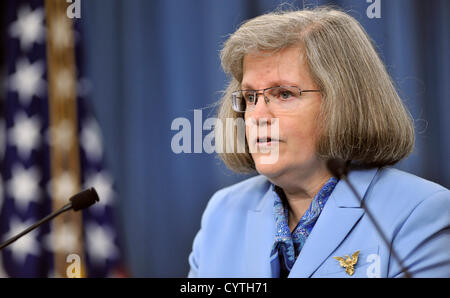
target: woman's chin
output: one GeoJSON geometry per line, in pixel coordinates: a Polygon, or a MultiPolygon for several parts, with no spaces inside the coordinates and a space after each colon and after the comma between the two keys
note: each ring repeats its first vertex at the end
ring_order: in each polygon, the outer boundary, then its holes
{"type": "Polygon", "coordinates": [[[267,177],[268,178],[270,178],[278,176],[282,170],[282,167],[279,161],[271,162],[267,162],[267,160],[261,160],[261,158],[254,160],[255,162],[255,166],[258,173],[267,177]]]}

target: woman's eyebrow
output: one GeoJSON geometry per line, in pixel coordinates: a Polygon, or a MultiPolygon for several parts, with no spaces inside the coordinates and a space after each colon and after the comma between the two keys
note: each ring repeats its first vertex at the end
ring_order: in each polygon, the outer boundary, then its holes
{"type": "MultiPolygon", "coordinates": [[[[262,89],[269,88],[279,86],[299,86],[299,84],[283,80],[276,80],[278,81],[273,81],[268,83],[266,87],[262,89]]],[[[245,83],[241,85],[241,89],[244,90],[257,90],[257,89],[252,87],[250,84],[245,83]]]]}
{"type": "Polygon", "coordinates": [[[256,90],[250,85],[245,83],[241,85],[241,89],[244,90],[256,90]]]}

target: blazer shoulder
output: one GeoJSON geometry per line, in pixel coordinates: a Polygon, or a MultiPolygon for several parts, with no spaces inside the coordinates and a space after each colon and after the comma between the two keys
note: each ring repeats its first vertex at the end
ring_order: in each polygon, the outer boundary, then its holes
{"type": "Polygon", "coordinates": [[[380,169],[379,173],[377,176],[377,184],[387,187],[391,189],[391,191],[396,191],[403,192],[418,198],[427,196],[432,195],[439,192],[449,192],[449,190],[443,186],[410,173],[390,167],[387,167],[380,169]]]}
{"type": "Polygon", "coordinates": [[[244,211],[256,209],[263,199],[264,196],[271,187],[271,183],[263,175],[259,175],[247,179],[233,185],[218,190],[210,199],[205,210],[205,215],[220,209],[222,214],[224,210],[240,210],[244,211]]]}
{"type": "MultiPolygon", "coordinates": [[[[402,171],[391,168],[387,168],[382,170],[374,187],[374,196],[371,200],[379,202],[372,205],[381,224],[391,241],[404,265],[414,277],[441,277],[449,275],[450,256],[447,252],[450,241],[450,234],[448,229],[450,225],[450,190],[436,183],[402,171]]],[[[392,262],[387,273],[390,277],[402,276],[401,270],[396,262],[392,262]]]]}
{"type": "Polygon", "coordinates": [[[446,188],[436,183],[427,180],[410,173],[405,172],[391,167],[380,168],[371,185],[372,190],[367,197],[367,204],[370,208],[374,208],[386,216],[390,214],[397,220],[401,218],[400,214],[408,215],[418,206],[425,202],[427,206],[436,206],[436,204],[444,208],[433,208],[432,212],[437,215],[447,212],[450,201],[450,191],[446,188]]]}

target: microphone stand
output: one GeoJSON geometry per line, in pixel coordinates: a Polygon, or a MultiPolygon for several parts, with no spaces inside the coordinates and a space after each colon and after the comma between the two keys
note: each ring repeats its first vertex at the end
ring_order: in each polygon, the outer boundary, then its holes
{"type": "Polygon", "coordinates": [[[80,192],[70,198],[70,202],[65,205],[60,209],[50,214],[18,234],[9,239],[0,245],[0,250],[1,250],[41,225],[51,220],[57,216],[63,213],[72,209],[75,211],[81,210],[87,208],[100,200],[95,188],[91,187],[91,188],[80,192]]]}
{"type": "Polygon", "coordinates": [[[349,181],[347,176],[349,169],[349,162],[345,162],[344,160],[337,158],[332,158],[327,161],[327,167],[330,172],[335,176],[344,180],[350,188],[356,199],[358,199],[361,207],[365,212],[379,235],[382,239],[387,248],[399,265],[401,270],[404,274],[406,278],[411,278],[412,276],[404,266],[402,262],[393,247],[390,243],[372,214],[365,204],[364,200],[362,198],[358,193],[351,182],[349,181]]]}
{"type": "Polygon", "coordinates": [[[388,248],[392,255],[399,265],[401,270],[405,275],[405,278],[409,278],[413,277],[411,275],[404,266],[402,262],[390,243],[382,231],[380,227],[372,214],[365,204],[363,199],[362,200],[354,187],[350,182],[345,174],[341,175],[341,177],[347,184],[348,185],[355,196],[355,197],[359,199],[361,206],[367,215],[385,244],[388,248]]]}
{"type": "Polygon", "coordinates": [[[65,205],[65,206],[42,219],[15,236],[7,240],[7,241],[0,245],[0,250],[1,250],[7,246],[14,242],[26,234],[30,232],[39,226],[51,220],[57,216],[71,209],[72,209],[72,205],[73,204],[69,203],[65,205]]]}

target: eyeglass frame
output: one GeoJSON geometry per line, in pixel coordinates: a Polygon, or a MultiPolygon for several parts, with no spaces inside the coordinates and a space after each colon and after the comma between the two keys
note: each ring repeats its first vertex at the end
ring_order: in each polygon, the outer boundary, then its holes
{"type": "MultiPolygon", "coordinates": [[[[249,89],[239,90],[232,92],[232,100],[238,93],[242,93],[243,91],[254,92],[255,92],[256,97],[254,105],[256,106],[258,99],[261,94],[264,96],[264,101],[265,101],[267,105],[270,101],[268,97],[265,94],[266,91],[271,89],[278,88],[295,88],[299,90],[299,96],[302,96],[303,91],[304,92],[322,92],[321,90],[317,90],[311,89],[303,90],[301,89],[297,86],[287,86],[282,85],[278,86],[275,86],[262,89],[259,89],[255,90],[249,89]],[[263,92],[258,92],[258,91],[262,91],[263,92]]],[[[236,112],[241,113],[245,113],[245,111],[237,111],[233,109],[236,112]]],[[[233,104],[232,107],[234,106],[233,104]]]]}

